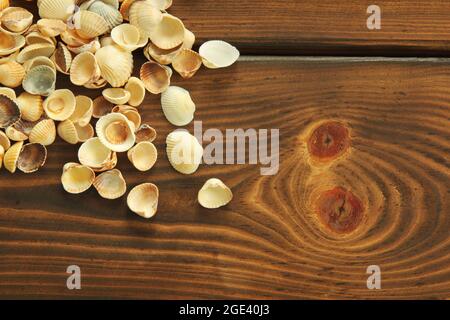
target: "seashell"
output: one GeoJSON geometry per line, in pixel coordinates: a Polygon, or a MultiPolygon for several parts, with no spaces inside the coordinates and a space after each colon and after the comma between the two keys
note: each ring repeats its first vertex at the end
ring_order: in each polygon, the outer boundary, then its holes
{"type": "Polygon", "coordinates": [[[144,83],[139,78],[135,77],[130,77],[126,85],[125,86],[125,90],[126,90],[130,93],[130,97],[127,103],[132,106],[136,107],[140,105],[141,105],[144,100],[146,91],[145,88],[144,83]]]}
{"type": "Polygon", "coordinates": [[[42,96],[29,94],[28,92],[22,92],[17,99],[17,103],[21,111],[22,115],[22,119],[28,121],[38,121],[42,116],[44,111],[43,108],[43,101],[42,96]]]}
{"type": "Polygon", "coordinates": [[[211,209],[215,209],[226,205],[232,200],[233,196],[232,191],[220,180],[216,178],[208,179],[198,193],[198,201],[203,208],[211,209]]]}
{"type": "Polygon", "coordinates": [[[101,48],[100,42],[99,42],[98,38],[94,38],[96,39],[93,39],[89,42],[83,45],[77,46],[71,46],[69,45],[67,46],[68,50],[76,55],[81,53],[86,52],[94,53],[99,49],[101,48]]]}
{"type": "Polygon", "coordinates": [[[190,30],[186,29],[185,30],[183,42],[182,48],[187,49],[192,49],[193,46],[195,42],[195,36],[190,30]]]}
{"type": "Polygon", "coordinates": [[[25,38],[25,42],[27,45],[38,44],[49,44],[55,46],[56,46],[56,39],[42,35],[40,32],[35,31],[27,34],[25,38]]]}
{"type": "Polygon", "coordinates": [[[0,94],[4,95],[15,101],[16,99],[16,94],[14,90],[10,88],[6,87],[0,87],[0,94]]]}
{"type": "Polygon", "coordinates": [[[116,44],[113,40],[111,36],[104,36],[100,38],[100,43],[101,47],[104,47],[110,45],[114,45],[116,44]]]}
{"type": "Polygon", "coordinates": [[[76,1],[74,0],[39,0],[38,2],[39,16],[42,18],[53,19],[57,19],[65,21],[70,17],[75,9],[75,5],[76,1]]]}
{"type": "Polygon", "coordinates": [[[74,18],[73,16],[76,33],[82,38],[87,39],[92,39],[97,37],[106,33],[110,30],[108,24],[104,18],[97,13],[85,10],[82,10],[74,14],[74,18]]]}
{"type": "Polygon", "coordinates": [[[219,40],[211,40],[213,41],[208,41],[202,44],[199,49],[199,53],[203,60],[203,64],[208,68],[214,69],[217,68],[222,68],[230,66],[237,61],[240,55],[239,51],[233,46],[226,42],[219,40]]]}
{"type": "Polygon", "coordinates": [[[134,126],[125,116],[119,113],[111,113],[104,116],[99,119],[96,125],[96,131],[97,135],[100,140],[105,146],[113,151],[118,152],[124,152],[130,149],[135,143],[134,126]]]}
{"type": "Polygon", "coordinates": [[[139,113],[136,108],[130,106],[124,105],[116,105],[112,110],[112,112],[116,113],[120,113],[126,116],[129,121],[134,125],[134,128],[139,128],[141,124],[141,117],[139,113]]]}
{"type": "Polygon", "coordinates": [[[200,68],[202,64],[202,59],[200,55],[196,52],[189,49],[182,49],[175,57],[172,62],[173,68],[185,79],[191,78],[200,68]]]}
{"type": "Polygon", "coordinates": [[[51,119],[45,119],[40,121],[34,126],[29,135],[29,141],[32,143],[39,143],[45,146],[51,145],[55,141],[56,135],[56,129],[55,122],[51,119]]]}
{"type": "Polygon", "coordinates": [[[92,185],[95,179],[95,174],[93,170],[87,166],[81,165],[77,163],[68,163],[64,165],[61,180],[62,185],[65,191],[72,194],[78,194],[83,192],[89,189],[92,185]]]}
{"type": "Polygon", "coordinates": [[[201,162],[203,154],[203,149],[196,137],[190,134],[187,131],[177,130],[168,135],[166,139],[166,151],[169,161],[175,170],[184,174],[192,174],[197,170],[201,162]]]}
{"type": "Polygon", "coordinates": [[[172,4],[172,0],[149,0],[153,5],[154,7],[160,10],[167,10],[172,4]]]}
{"type": "Polygon", "coordinates": [[[136,0],[123,0],[121,5],[120,8],[120,12],[122,15],[124,20],[129,20],[129,11],[131,7],[131,6],[136,0]]]}
{"type": "Polygon", "coordinates": [[[149,37],[153,44],[162,49],[169,49],[174,48],[178,46],[183,43],[185,32],[185,28],[183,22],[175,16],[165,13],[162,16],[161,22],[157,24],[154,28],[152,28],[149,34],[149,37]]]}
{"type": "Polygon", "coordinates": [[[0,94],[0,128],[6,128],[12,125],[20,120],[21,116],[21,112],[19,107],[16,102],[7,96],[2,94],[0,94]]]}
{"type": "Polygon", "coordinates": [[[96,58],[94,54],[90,52],[84,52],[79,54],[73,59],[70,70],[70,79],[73,84],[81,86],[91,82],[99,78],[100,76],[100,69],[96,58]]]}
{"type": "Polygon", "coordinates": [[[67,120],[60,122],[57,127],[57,132],[59,137],[65,141],[70,144],[77,144],[79,141],[78,133],[73,122],[71,120],[67,119],[67,120]]]}
{"type": "Polygon", "coordinates": [[[63,43],[59,42],[58,45],[51,58],[55,66],[58,71],[65,74],[69,74],[69,71],[71,67],[72,61],[72,55],[68,49],[63,43]]]}
{"type": "Polygon", "coordinates": [[[97,171],[102,171],[106,170],[113,169],[117,163],[117,158],[116,153],[112,151],[103,144],[98,137],[93,137],[82,143],[78,151],[78,158],[81,164],[85,165],[97,171]]]}
{"type": "Polygon", "coordinates": [[[108,101],[112,103],[117,105],[126,104],[130,98],[131,96],[130,92],[122,88],[107,88],[109,89],[104,89],[102,92],[103,97],[108,101]]]}
{"type": "Polygon", "coordinates": [[[85,84],[84,87],[90,89],[99,89],[105,87],[107,85],[107,81],[104,79],[100,77],[98,80],[85,84]]]}
{"type": "Polygon", "coordinates": [[[93,184],[95,188],[98,192],[101,197],[107,199],[116,199],[122,197],[125,193],[127,188],[125,179],[123,177],[120,171],[115,169],[108,171],[104,172],[98,176],[96,178],[93,184]]]}
{"type": "Polygon", "coordinates": [[[148,61],[141,66],[140,71],[140,78],[143,82],[146,89],[150,92],[154,94],[158,94],[165,91],[169,87],[170,83],[170,79],[172,74],[170,67],[163,66],[157,63],[152,61],[148,61]]]}
{"type": "Polygon", "coordinates": [[[152,32],[156,27],[162,23],[163,15],[158,9],[154,7],[151,1],[145,0],[143,1],[137,1],[133,3],[129,9],[129,13],[128,16],[130,24],[131,24],[137,27],[142,35],[142,36],[149,37],[152,32]]]}
{"type": "Polygon", "coordinates": [[[100,48],[95,54],[96,58],[100,68],[102,77],[113,87],[122,87],[127,82],[131,75],[133,67],[133,57],[131,53],[127,51],[122,49],[118,46],[114,45],[111,45],[100,48]]]}
{"type": "Polygon", "coordinates": [[[93,103],[92,99],[86,96],[82,95],[79,95],[75,97],[76,103],[75,110],[69,119],[73,122],[79,124],[79,126],[83,127],[89,124],[90,121],[92,116],[93,110],[93,103]]]}
{"type": "Polygon", "coordinates": [[[9,172],[14,173],[16,170],[17,166],[17,162],[24,143],[22,142],[24,141],[19,141],[12,145],[5,153],[3,157],[3,164],[4,166],[9,172]]]}
{"type": "Polygon", "coordinates": [[[0,31],[0,56],[5,56],[10,54],[20,49],[25,46],[26,42],[25,43],[25,38],[21,35],[13,35],[0,31]]]}
{"type": "Polygon", "coordinates": [[[129,193],[127,197],[127,204],[130,210],[135,213],[144,218],[149,218],[153,217],[156,213],[158,204],[159,192],[157,186],[151,183],[144,183],[134,187],[129,193]]]}
{"type": "Polygon", "coordinates": [[[91,12],[95,12],[105,20],[108,26],[108,30],[106,31],[110,31],[115,27],[123,23],[123,18],[120,12],[115,8],[101,1],[95,1],[90,5],[88,10],[91,12]]]}
{"type": "Polygon", "coordinates": [[[45,36],[50,37],[54,37],[58,36],[67,29],[67,25],[64,21],[56,19],[41,19],[37,22],[37,26],[40,33],[45,36]]]}
{"type": "MultiPolygon", "coordinates": [[[[80,10],[88,10],[91,5],[98,0],[77,0],[77,5],[78,5],[80,10]]],[[[101,1],[103,0],[99,0],[101,1]]]]}
{"type": "Polygon", "coordinates": [[[79,142],[84,142],[93,137],[94,137],[94,133],[95,134],[93,126],[90,124],[85,125],[87,126],[81,126],[77,123],[74,124],[78,135],[78,138],[79,142]]]}
{"type": "Polygon", "coordinates": [[[62,32],[60,36],[62,41],[68,46],[77,47],[85,45],[90,43],[93,39],[85,39],[81,37],[77,34],[75,29],[72,29],[68,28],[63,32],[62,32]]]}
{"type": "Polygon", "coordinates": [[[46,96],[53,92],[55,88],[56,77],[56,73],[51,67],[45,66],[39,66],[34,68],[27,72],[23,80],[22,85],[25,91],[31,94],[46,96]]]}
{"type": "Polygon", "coordinates": [[[56,73],[56,68],[53,62],[50,58],[43,56],[37,56],[37,57],[30,59],[32,60],[27,60],[23,65],[25,72],[27,72],[35,67],[43,65],[52,68],[55,73],[56,73]]]}
{"type": "Polygon", "coordinates": [[[105,99],[103,96],[99,96],[93,100],[93,112],[92,116],[97,119],[111,112],[114,105],[105,99]]]}
{"type": "Polygon", "coordinates": [[[119,10],[119,8],[120,2],[123,0],[100,0],[103,2],[108,5],[113,7],[114,9],[119,10]]]}
{"type": "Polygon", "coordinates": [[[133,165],[140,171],[148,171],[153,167],[156,162],[157,158],[157,150],[153,143],[149,142],[140,142],[130,149],[127,153],[128,158],[133,165]]]}
{"type": "Polygon", "coordinates": [[[139,30],[136,26],[129,24],[121,24],[112,29],[111,34],[111,38],[115,44],[126,50],[131,52],[146,45],[148,41],[148,38],[140,34],[139,30]]]}
{"type": "Polygon", "coordinates": [[[6,134],[2,131],[0,129],[0,145],[4,150],[5,151],[9,149],[11,145],[10,141],[6,134]]]}
{"type": "Polygon", "coordinates": [[[33,20],[33,14],[27,10],[23,8],[19,7],[8,7],[1,12],[0,21],[0,29],[7,33],[17,34],[21,34],[25,32],[31,25],[33,20]]]}
{"type": "Polygon", "coordinates": [[[74,94],[70,90],[66,89],[59,89],[56,90],[44,100],[43,107],[45,112],[49,118],[55,120],[59,121],[63,121],[69,118],[73,113],[75,111],[76,101],[74,94]]]}
{"type": "Polygon", "coordinates": [[[44,165],[47,158],[47,150],[45,146],[41,144],[37,143],[30,143],[23,145],[17,161],[17,168],[21,171],[25,173],[31,173],[36,171],[44,165]]]}
{"type": "Polygon", "coordinates": [[[28,139],[28,135],[14,126],[15,125],[12,125],[5,129],[5,132],[8,138],[12,141],[24,141],[28,139]]]}
{"type": "Polygon", "coordinates": [[[182,46],[181,45],[175,48],[167,50],[160,49],[151,42],[145,47],[144,52],[144,54],[148,60],[154,59],[157,62],[163,65],[167,65],[171,64],[174,58],[178,53],[182,46]]]}
{"type": "Polygon", "coordinates": [[[135,133],[136,137],[136,143],[143,142],[145,141],[152,142],[156,139],[157,135],[156,130],[147,124],[142,124],[135,133]]]}
{"type": "Polygon", "coordinates": [[[9,0],[0,0],[0,11],[4,10],[5,8],[9,7],[10,3],[9,4],[9,0]]]}
{"type": "Polygon", "coordinates": [[[20,64],[14,61],[8,61],[0,64],[0,83],[3,85],[14,88],[20,86],[25,75],[25,71],[24,67],[20,64]]]}
{"type": "Polygon", "coordinates": [[[30,60],[36,57],[41,56],[50,57],[53,53],[55,49],[55,46],[51,44],[45,43],[35,43],[37,44],[32,44],[27,46],[18,54],[16,59],[17,61],[18,62],[22,64],[29,60],[30,60]]]}
{"type": "Polygon", "coordinates": [[[193,120],[194,114],[196,108],[194,103],[192,100],[188,91],[180,87],[174,86],[170,86],[166,91],[162,93],[161,98],[161,103],[163,112],[168,121],[172,124],[178,126],[183,126],[188,124],[193,120]]]}

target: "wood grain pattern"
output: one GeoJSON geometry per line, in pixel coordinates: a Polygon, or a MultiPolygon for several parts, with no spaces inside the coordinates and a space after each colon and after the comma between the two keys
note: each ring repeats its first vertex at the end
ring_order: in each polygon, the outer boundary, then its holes
{"type": "MultiPolygon", "coordinates": [[[[101,199],[94,189],[76,197],[65,193],[59,183],[62,164],[76,159],[76,146],[70,146],[59,141],[50,147],[48,164],[34,175],[0,173],[0,297],[5,298],[209,298],[265,298],[278,299],[317,298],[419,298],[450,298],[450,197],[450,118],[450,65],[447,60],[426,62],[277,59],[258,61],[242,61],[226,70],[201,70],[191,81],[184,81],[175,75],[173,83],[188,88],[197,104],[196,120],[202,120],[205,128],[281,128],[281,167],[276,176],[260,176],[258,165],[204,165],[192,176],[181,176],[170,167],[165,154],[165,136],[174,128],[164,119],[157,96],[149,95],[141,107],[143,118],[158,130],[157,147],[160,155],[156,167],[146,174],[137,172],[122,154],[118,165],[130,187],[145,181],[157,183],[161,193],[158,214],[149,222],[127,211],[125,199],[110,201],[101,199]],[[323,188],[337,185],[349,189],[361,199],[366,209],[364,223],[351,235],[337,236],[321,227],[310,204],[312,197],[323,188]],[[351,129],[351,151],[328,166],[317,166],[309,162],[304,136],[311,126],[328,119],[343,121],[351,129]],[[201,208],[196,202],[196,193],[206,179],[214,176],[220,178],[232,188],[235,198],[227,207],[213,211],[201,208]],[[82,270],[82,291],[68,291],[65,286],[67,265],[78,264],[82,270]],[[366,267],[374,263],[382,268],[382,290],[367,290],[366,285],[366,267]]],[[[60,76],[58,87],[69,86],[67,78],[60,76]]],[[[76,89],[80,93],[95,97],[98,92],[76,89]]]]}

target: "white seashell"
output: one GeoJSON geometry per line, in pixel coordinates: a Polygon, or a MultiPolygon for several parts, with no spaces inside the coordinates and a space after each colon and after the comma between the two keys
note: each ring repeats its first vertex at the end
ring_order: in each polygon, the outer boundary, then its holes
{"type": "Polygon", "coordinates": [[[211,40],[213,41],[208,41],[202,44],[199,49],[199,53],[203,60],[203,64],[207,67],[213,69],[218,68],[222,68],[230,66],[237,61],[240,55],[239,51],[233,46],[226,42],[219,40],[211,40]]]}
{"type": "Polygon", "coordinates": [[[151,218],[156,214],[158,205],[159,191],[156,185],[149,183],[145,183],[135,186],[130,192],[127,197],[127,204],[130,210],[135,213],[144,218],[151,218]]]}
{"type": "Polygon", "coordinates": [[[26,45],[25,37],[21,35],[13,35],[0,31],[0,56],[5,56],[14,53],[26,45]]]}
{"type": "Polygon", "coordinates": [[[110,31],[115,27],[121,24],[122,24],[123,20],[121,13],[115,8],[101,1],[95,1],[89,6],[88,10],[92,12],[94,12],[101,16],[106,22],[108,26],[108,31],[110,31]]]}
{"type": "Polygon", "coordinates": [[[18,159],[23,146],[23,141],[19,141],[12,145],[5,153],[3,157],[3,164],[6,170],[7,170],[12,173],[16,171],[18,159]]]}
{"type": "Polygon", "coordinates": [[[18,62],[22,64],[29,60],[30,60],[34,58],[40,56],[50,57],[53,53],[55,49],[55,46],[51,44],[47,43],[35,43],[37,44],[33,44],[29,45],[22,49],[22,51],[18,54],[16,58],[17,62],[18,62]]]}
{"type": "Polygon", "coordinates": [[[141,105],[144,100],[146,92],[145,87],[143,81],[136,77],[130,77],[126,85],[125,86],[125,90],[126,90],[130,93],[130,97],[127,103],[132,106],[136,107],[140,105],[141,105]]]}
{"type": "Polygon", "coordinates": [[[122,88],[107,88],[102,91],[102,94],[105,99],[110,102],[117,105],[121,105],[126,104],[129,100],[131,96],[130,92],[122,88]]]}
{"type": "Polygon", "coordinates": [[[76,124],[77,124],[82,127],[88,125],[91,119],[93,112],[93,103],[92,99],[86,96],[82,95],[78,95],[75,99],[76,99],[76,103],[75,110],[69,119],[76,124]]]}
{"type": "Polygon", "coordinates": [[[72,194],[78,194],[83,192],[89,189],[92,185],[95,179],[95,174],[93,170],[87,166],[81,165],[77,163],[68,163],[64,165],[61,180],[62,185],[65,191],[72,194]]]}
{"type": "Polygon", "coordinates": [[[175,57],[172,62],[172,65],[175,71],[176,71],[185,79],[191,78],[200,68],[202,64],[202,60],[201,56],[197,53],[189,49],[182,49],[175,57]]]}
{"type": "Polygon", "coordinates": [[[88,39],[92,39],[97,37],[106,33],[110,30],[108,24],[104,18],[97,13],[85,10],[82,10],[74,14],[74,23],[76,32],[81,38],[88,39]]]}
{"type": "Polygon", "coordinates": [[[133,146],[135,142],[134,125],[123,115],[119,113],[111,113],[104,116],[99,119],[96,125],[96,131],[97,135],[100,140],[105,146],[113,151],[118,152],[124,152],[128,150],[133,146]]]}
{"type": "Polygon", "coordinates": [[[38,0],[39,15],[41,18],[56,19],[66,21],[72,14],[75,8],[75,0],[38,0]]]}
{"type": "Polygon", "coordinates": [[[123,177],[120,171],[116,169],[112,169],[114,170],[107,171],[103,173],[96,177],[93,184],[95,188],[98,192],[101,197],[107,199],[116,199],[122,197],[125,193],[127,188],[125,179],[123,177]]]}
{"type": "Polygon", "coordinates": [[[161,98],[161,103],[163,112],[169,122],[174,125],[179,126],[183,126],[189,124],[193,119],[196,106],[192,100],[188,91],[180,87],[174,86],[170,86],[166,91],[162,93],[161,98]]]}
{"type": "Polygon", "coordinates": [[[200,204],[202,206],[209,209],[215,209],[224,206],[230,202],[233,198],[232,191],[220,180],[216,178],[208,179],[198,193],[198,201],[200,204]]]}
{"type": "Polygon", "coordinates": [[[45,146],[51,145],[55,141],[56,135],[56,129],[55,122],[51,119],[45,119],[38,122],[33,128],[29,136],[29,141],[32,143],[39,143],[45,146]]]}
{"type": "Polygon", "coordinates": [[[100,48],[95,54],[96,58],[100,68],[102,77],[111,84],[112,87],[122,87],[127,82],[131,75],[133,67],[133,57],[131,53],[115,45],[111,45],[100,48]]]}
{"type": "Polygon", "coordinates": [[[115,44],[130,52],[145,46],[148,42],[148,38],[141,34],[139,30],[136,26],[129,24],[121,24],[112,29],[111,34],[111,38],[115,44]]]}
{"type": "Polygon", "coordinates": [[[166,13],[162,15],[162,20],[155,27],[150,30],[149,37],[153,44],[162,49],[171,49],[176,47],[183,43],[185,31],[184,23],[179,19],[169,14],[166,13]]]}
{"type": "Polygon", "coordinates": [[[25,91],[31,94],[46,96],[50,94],[54,91],[55,87],[56,79],[56,73],[51,67],[42,65],[41,66],[35,67],[27,72],[23,80],[22,85],[25,91]]]}
{"type": "Polygon", "coordinates": [[[56,90],[44,100],[43,107],[45,112],[49,118],[54,120],[61,121],[67,120],[73,113],[75,111],[76,101],[74,94],[70,90],[66,89],[60,89],[56,90]]]}
{"type": "Polygon", "coordinates": [[[17,103],[22,113],[22,119],[28,121],[38,121],[42,116],[44,112],[43,107],[43,101],[42,96],[29,94],[28,92],[22,92],[17,99],[17,103]]]}
{"type": "Polygon", "coordinates": [[[169,87],[172,74],[172,70],[168,67],[164,66],[152,61],[148,61],[141,66],[140,73],[140,78],[143,82],[146,89],[150,92],[154,94],[158,94],[163,92],[169,87]]]}
{"type": "Polygon", "coordinates": [[[100,76],[101,72],[96,58],[94,54],[90,52],[84,52],[79,54],[73,59],[70,70],[70,79],[73,84],[81,86],[92,82],[97,80],[100,76]]]}
{"type": "MultiPolygon", "coordinates": [[[[142,35],[148,38],[150,35],[159,24],[161,24],[163,18],[163,14],[158,9],[154,7],[151,1],[135,1],[131,6],[129,10],[129,20],[131,24],[137,27],[142,35]]],[[[158,37],[161,37],[160,33],[158,37]]]]}
{"type": "Polygon", "coordinates": [[[184,174],[192,174],[197,170],[201,162],[203,154],[203,149],[196,137],[183,130],[176,130],[168,135],[166,139],[166,151],[169,161],[175,170],[184,174]]]}
{"type": "Polygon", "coordinates": [[[148,171],[153,167],[156,162],[157,158],[157,150],[155,146],[150,142],[140,142],[130,149],[127,153],[128,158],[133,165],[140,171],[148,171]]]}
{"type": "Polygon", "coordinates": [[[98,137],[93,137],[82,143],[78,151],[78,158],[80,163],[93,169],[97,171],[101,171],[108,170],[114,168],[117,163],[117,158],[115,152],[112,151],[103,144],[98,137]]]}
{"type": "Polygon", "coordinates": [[[25,173],[30,173],[35,172],[44,165],[47,158],[47,151],[46,147],[41,144],[37,143],[28,143],[23,146],[19,154],[17,161],[17,168],[21,171],[25,173]]]}

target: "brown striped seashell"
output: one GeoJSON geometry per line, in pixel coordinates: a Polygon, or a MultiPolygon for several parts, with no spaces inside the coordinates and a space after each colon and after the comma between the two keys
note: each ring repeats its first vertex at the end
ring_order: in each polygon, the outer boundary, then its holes
{"type": "Polygon", "coordinates": [[[31,173],[35,172],[44,165],[47,158],[47,150],[45,146],[41,144],[37,143],[30,143],[23,145],[17,161],[17,168],[21,171],[25,173],[31,173]]]}
{"type": "Polygon", "coordinates": [[[122,197],[126,193],[127,187],[126,182],[122,175],[120,171],[115,169],[108,171],[104,172],[97,176],[93,184],[95,188],[101,197],[107,199],[116,199],[122,197]]]}
{"type": "Polygon", "coordinates": [[[146,89],[150,92],[154,94],[158,94],[163,92],[169,87],[170,83],[170,79],[172,75],[172,71],[169,67],[163,66],[157,63],[152,61],[148,61],[141,66],[140,73],[140,78],[143,82],[146,89]]]}
{"type": "Polygon", "coordinates": [[[14,124],[20,120],[21,118],[21,112],[19,107],[17,103],[13,100],[7,96],[0,94],[0,128],[6,128],[14,124]]]}
{"type": "Polygon", "coordinates": [[[115,105],[106,100],[103,96],[99,96],[93,100],[93,112],[92,116],[97,119],[111,112],[114,106],[115,105]]]}
{"type": "Polygon", "coordinates": [[[51,58],[55,66],[58,71],[64,74],[69,74],[72,62],[72,55],[70,51],[68,50],[67,46],[60,42],[59,41],[58,45],[51,58]]]}
{"type": "Polygon", "coordinates": [[[127,197],[127,204],[130,210],[135,213],[142,217],[147,219],[152,217],[156,214],[158,205],[159,191],[156,185],[149,183],[146,183],[135,186],[130,192],[127,197]]]}

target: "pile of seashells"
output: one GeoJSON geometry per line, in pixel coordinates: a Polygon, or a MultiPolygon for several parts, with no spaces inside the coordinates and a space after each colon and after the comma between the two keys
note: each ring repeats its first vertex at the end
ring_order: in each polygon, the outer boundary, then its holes
{"type": "MultiPolygon", "coordinates": [[[[184,78],[192,78],[202,64],[208,68],[222,68],[232,65],[239,57],[238,49],[225,42],[218,40],[209,41],[200,46],[198,53],[192,50],[195,40],[194,34],[186,29],[182,21],[166,11],[172,4],[172,0],[36,0],[40,19],[33,25],[33,14],[23,7],[9,7],[9,0],[0,0],[0,83],[5,87],[0,87],[0,129],[0,159],[0,164],[13,174],[18,169],[25,173],[33,173],[45,164],[47,149],[56,139],[56,135],[69,144],[82,143],[78,151],[78,162],[65,163],[61,179],[63,189],[72,194],[82,193],[93,186],[104,199],[117,199],[126,193],[127,185],[120,171],[116,169],[118,152],[127,152],[128,158],[137,170],[149,171],[157,161],[157,150],[153,143],[157,133],[151,126],[142,123],[138,108],[144,100],[147,91],[153,94],[161,94],[162,111],[169,122],[176,126],[185,126],[194,119],[195,105],[188,91],[180,87],[170,86],[172,68],[184,78]],[[93,99],[83,95],[76,95],[69,89],[56,89],[58,72],[69,76],[74,85],[92,89],[104,88],[101,96],[93,99]],[[133,52],[141,47],[147,60],[140,68],[140,78],[133,77],[133,52]],[[23,87],[24,92],[17,96],[13,88],[23,87]],[[98,119],[94,127],[91,123],[92,118],[98,119]]],[[[184,174],[193,174],[199,166],[204,150],[195,137],[187,132],[174,130],[166,139],[168,159],[175,170],[184,174]]],[[[157,211],[159,192],[157,186],[151,183],[143,183],[133,188],[128,194],[127,203],[130,210],[145,218],[151,218],[157,211]]],[[[198,193],[198,203],[207,208],[219,208],[232,200],[232,192],[221,180],[213,178],[208,180],[198,193]]]]}

